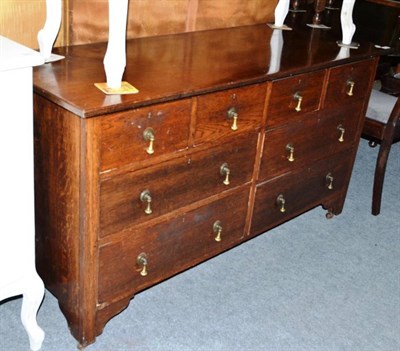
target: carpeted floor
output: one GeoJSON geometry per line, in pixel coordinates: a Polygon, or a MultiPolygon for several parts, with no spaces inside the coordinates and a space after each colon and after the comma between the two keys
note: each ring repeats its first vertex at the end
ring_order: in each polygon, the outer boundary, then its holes
{"type": "MultiPolygon", "coordinates": [[[[262,351],[340,351],[400,351],[400,145],[393,146],[388,166],[383,197],[382,214],[376,218],[370,214],[371,190],[377,149],[370,149],[365,141],[361,142],[343,214],[330,220],[325,219],[325,212],[319,207],[244,244],[137,295],[127,309],[110,321],[96,343],[87,347],[86,351],[213,351],[262,351]]],[[[42,351],[75,350],[77,344],[70,334],[65,320],[53,296],[47,291],[43,304],[38,314],[38,322],[46,333],[42,351]]],[[[19,320],[21,297],[0,303],[0,350],[19,351],[29,350],[28,339],[19,320]]]]}

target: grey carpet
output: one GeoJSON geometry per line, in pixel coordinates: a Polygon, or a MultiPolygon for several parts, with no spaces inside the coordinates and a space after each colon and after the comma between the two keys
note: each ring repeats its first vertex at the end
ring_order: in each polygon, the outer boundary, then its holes
{"type": "MultiPolygon", "coordinates": [[[[319,207],[244,244],[137,295],[128,308],[109,322],[95,344],[88,346],[86,351],[183,351],[187,350],[256,351],[329,351],[338,350],[361,351],[400,351],[400,145],[393,146],[387,169],[381,215],[377,217],[370,215],[372,183],[377,149],[370,149],[365,141],[361,142],[343,214],[330,220],[325,219],[325,212],[319,207]]],[[[47,292],[37,320],[46,333],[42,351],[76,350],[76,342],[70,334],[65,320],[53,296],[47,292]]],[[[28,351],[28,340],[19,320],[21,297],[0,304],[0,350],[28,351]]]]}

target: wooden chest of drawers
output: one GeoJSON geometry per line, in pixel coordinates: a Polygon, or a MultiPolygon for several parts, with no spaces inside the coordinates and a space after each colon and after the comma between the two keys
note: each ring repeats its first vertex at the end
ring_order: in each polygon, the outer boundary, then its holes
{"type": "MultiPolygon", "coordinates": [[[[92,85],[102,79],[102,60],[105,44],[79,46],[59,49],[67,59],[35,69],[35,146],[37,267],[47,287],[57,297],[73,334],[82,346],[93,342],[108,320],[126,307],[136,293],[245,241],[318,205],[323,205],[329,217],[342,211],[379,52],[367,43],[337,58],[340,49],[328,32],[324,32],[317,50],[307,50],[312,29],[304,29],[295,47],[283,44],[279,69],[271,73],[268,68],[279,47],[270,47],[271,30],[264,25],[235,28],[128,41],[126,79],[141,91],[136,95],[104,95],[92,85]]],[[[296,31],[284,33],[285,42],[293,43],[296,31]]]]}

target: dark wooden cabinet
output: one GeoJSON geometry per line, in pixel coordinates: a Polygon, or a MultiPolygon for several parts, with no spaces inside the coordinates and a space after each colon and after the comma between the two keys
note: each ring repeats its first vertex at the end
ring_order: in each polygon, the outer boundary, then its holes
{"type": "Polygon", "coordinates": [[[92,343],[107,321],[125,308],[136,293],[245,241],[318,205],[322,205],[331,216],[342,211],[361,131],[363,119],[380,51],[366,42],[344,55],[332,33],[324,32],[316,44],[314,29],[304,28],[282,33],[284,45],[275,47],[272,38],[272,30],[265,25],[243,27],[132,40],[127,44],[127,66],[124,79],[140,89],[137,95],[105,95],[94,87],[94,83],[104,79],[102,62],[106,44],[83,45],[59,49],[65,60],[45,65],[34,71],[35,120],[36,234],[37,268],[47,287],[57,298],[73,334],[82,346],[92,343]],[[271,69],[272,59],[281,56],[280,61],[271,69]],[[313,36],[314,50],[308,50],[313,36]]]}

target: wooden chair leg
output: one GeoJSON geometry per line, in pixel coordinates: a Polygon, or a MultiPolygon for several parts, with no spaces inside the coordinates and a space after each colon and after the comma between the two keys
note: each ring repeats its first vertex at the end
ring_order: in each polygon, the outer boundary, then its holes
{"type": "Polygon", "coordinates": [[[372,214],[376,216],[380,213],[382,193],[387,162],[392,143],[383,141],[380,147],[376,163],[373,189],[372,208],[372,214]]]}

